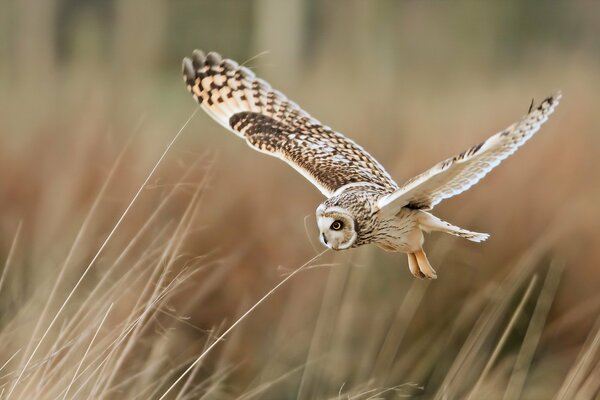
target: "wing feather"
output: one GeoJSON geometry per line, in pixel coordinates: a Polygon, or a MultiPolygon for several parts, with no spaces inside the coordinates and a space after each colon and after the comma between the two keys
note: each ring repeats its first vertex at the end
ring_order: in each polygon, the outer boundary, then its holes
{"type": "Polygon", "coordinates": [[[386,209],[393,213],[398,211],[403,207],[422,209],[430,209],[443,200],[461,193],[467,190],[474,185],[502,161],[513,153],[536,133],[558,104],[561,97],[559,93],[543,100],[537,108],[530,107],[528,114],[519,121],[505,130],[494,135],[483,142],[463,152],[436,165],[432,168],[410,180],[396,191],[381,198],[378,205],[382,209],[386,209]]]}
{"type": "Polygon", "coordinates": [[[386,192],[392,192],[399,187],[380,164],[361,147],[341,134],[320,123],[295,103],[289,100],[280,92],[275,90],[265,81],[256,77],[253,72],[231,60],[225,59],[213,51],[207,55],[197,49],[190,58],[183,59],[183,76],[188,89],[204,110],[220,124],[237,135],[245,139],[252,148],[285,161],[313,183],[328,198],[345,185],[361,183],[378,186],[386,192]]]}

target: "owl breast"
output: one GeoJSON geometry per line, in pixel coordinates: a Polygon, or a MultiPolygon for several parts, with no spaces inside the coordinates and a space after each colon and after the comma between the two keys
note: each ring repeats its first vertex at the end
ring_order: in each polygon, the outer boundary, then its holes
{"type": "Polygon", "coordinates": [[[386,251],[411,253],[421,248],[423,241],[423,235],[418,223],[418,216],[421,211],[406,208],[402,208],[398,214],[394,216],[380,220],[378,226],[378,230],[371,239],[371,243],[375,244],[386,251]]]}

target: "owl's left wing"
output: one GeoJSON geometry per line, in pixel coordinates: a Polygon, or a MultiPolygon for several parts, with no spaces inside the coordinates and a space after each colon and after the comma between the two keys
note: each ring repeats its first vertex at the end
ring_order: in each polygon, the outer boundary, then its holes
{"type": "Polygon", "coordinates": [[[502,161],[513,153],[536,133],[558,104],[561,96],[559,93],[543,100],[537,108],[531,107],[527,115],[507,129],[492,136],[483,142],[463,152],[436,165],[432,168],[410,180],[395,192],[381,198],[378,204],[379,208],[387,212],[396,213],[403,207],[419,209],[430,209],[443,200],[463,192],[467,190],[474,185],[502,161]]]}
{"type": "Polygon", "coordinates": [[[285,161],[309,180],[328,198],[348,185],[372,185],[391,193],[398,187],[382,166],[361,147],[343,135],[320,123],[262,79],[256,77],[253,72],[231,60],[223,59],[216,53],[212,52],[207,55],[197,49],[191,58],[183,59],[183,76],[188,89],[204,110],[224,127],[246,140],[252,148],[285,161]]]}

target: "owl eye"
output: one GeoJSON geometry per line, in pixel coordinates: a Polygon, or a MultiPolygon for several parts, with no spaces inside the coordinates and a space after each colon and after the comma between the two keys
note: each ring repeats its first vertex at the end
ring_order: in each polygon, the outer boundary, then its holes
{"type": "Polygon", "coordinates": [[[338,231],[342,229],[343,225],[343,223],[339,220],[335,220],[331,225],[331,229],[335,231],[338,231]]]}

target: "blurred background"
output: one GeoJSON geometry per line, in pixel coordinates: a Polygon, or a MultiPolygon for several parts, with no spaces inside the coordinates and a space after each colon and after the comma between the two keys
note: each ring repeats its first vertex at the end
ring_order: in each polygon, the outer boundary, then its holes
{"type": "Polygon", "coordinates": [[[242,398],[246,399],[409,398],[589,399],[599,397],[600,225],[600,113],[600,5],[594,2],[435,2],[276,0],[239,1],[91,0],[7,0],[0,3],[0,398],[242,398]],[[431,283],[413,279],[404,256],[369,247],[319,257],[271,295],[212,348],[207,347],[276,284],[322,251],[313,215],[322,195],[297,173],[279,161],[254,152],[200,111],[194,116],[152,174],[152,168],[197,106],[182,84],[180,61],[196,48],[217,52],[245,64],[320,120],[357,141],[377,158],[400,183],[502,129],[524,115],[531,103],[562,89],[563,101],[539,134],[473,189],[436,207],[436,215],[454,224],[492,235],[483,245],[436,234],[427,237],[425,247],[439,278],[431,283]]]}

